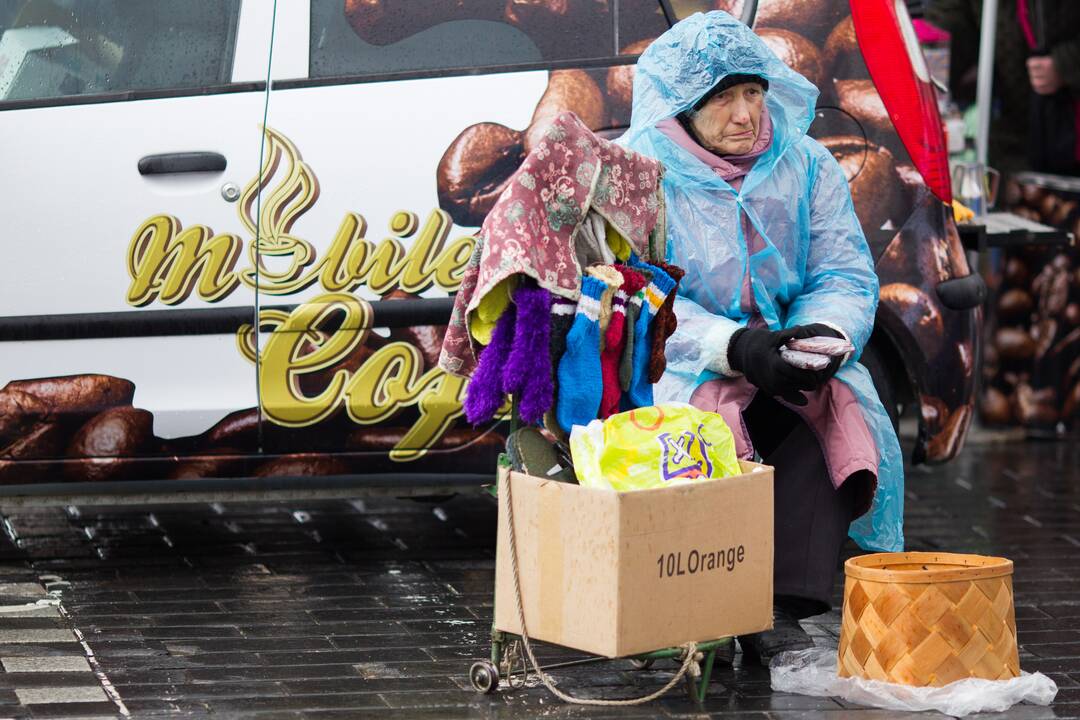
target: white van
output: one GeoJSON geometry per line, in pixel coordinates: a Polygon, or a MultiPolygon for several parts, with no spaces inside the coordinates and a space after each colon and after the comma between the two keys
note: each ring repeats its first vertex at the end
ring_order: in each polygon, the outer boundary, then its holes
{"type": "MultiPolygon", "coordinates": [[[[684,13],[730,2],[638,0],[183,0],[7,0],[0,4],[0,145],[6,160],[0,209],[6,276],[0,307],[0,479],[9,493],[44,494],[70,491],[69,482],[95,481],[101,493],[190,487],[173,481],[227,479],[235,486],[328,487],[332,482],[436,486],[488,480],[504,438],[498,427],[471,429],[461,419],[464,381],[435,368],[444,325],[483,216],[522,158],[528,132],[567,108],[604,135],[617,135],[629,120],[633,62],[644,47],[684,13]]],[[[878,384],[895,382],[894,402],[936,394],[903,378],[905,342],[879,351],[878,384]]],[[[910,193],[865,221],[894,236],[916,201],[910,193]]],[[[841,1],[805,40],[824,55],[826,35],[848,6],[841,1]]],[[[900,168],[903,147],[879,141],[900,168]]],[[[970,397],[949,398],[944,412],[969,404],[970,397]]],[[[942,428],[931,428],[920,441],[925,451],[942,428]]],[[[952,457],[958,442],[929,459],[952,457]]]]}

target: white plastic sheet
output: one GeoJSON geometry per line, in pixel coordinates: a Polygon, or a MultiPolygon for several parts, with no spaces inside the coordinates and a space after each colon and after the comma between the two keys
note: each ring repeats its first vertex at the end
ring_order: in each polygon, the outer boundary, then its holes
{"type": "Polygon", "coordinates": [[[771,662],[771,686],[774,691],[824,697],[833,697],[867,706],[902,711],[920,711],[935,710],[945,714],[960,717],[979,712],[1002,712],[1020,702],[1049,706],[1058,692],[1053,680],[1041,673],[1022,673],[1020,677],[996,681],[977,679],[961,680],[942,687],[916,687],[858,678],[842,678],[837,676],[836,649],[818,647],[805,650],[781,653],[771,662]]]}

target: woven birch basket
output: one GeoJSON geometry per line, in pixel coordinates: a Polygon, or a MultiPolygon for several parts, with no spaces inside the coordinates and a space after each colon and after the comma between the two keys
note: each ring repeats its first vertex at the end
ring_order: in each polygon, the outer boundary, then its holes
{"type": "Polygon", "coordinates": [[[859,677],[914,686],[941,686],[964,678],[1006,679],[1020,675],[1012,587],[1012,561],[1004,558],[960,554],[911,552],[874,554],[851,558],[846,561],[842,627],[839,645],[838,672],[841,677],[859,677]]]}

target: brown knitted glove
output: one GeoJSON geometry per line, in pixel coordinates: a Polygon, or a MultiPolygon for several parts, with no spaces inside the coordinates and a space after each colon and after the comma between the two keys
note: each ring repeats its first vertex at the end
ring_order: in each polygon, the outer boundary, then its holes
{"type": "Polygon", "coordinates": [[[673,308],[674,301],[680,281],[685,274],[684,270],[680,267],[662,262],[654,263],[669,274],[676,283],[658,311],[652,322],[653,333],[649,366],[648,371],[648,381],[654,384],[659,381],[666,369],[665,347],[667,339],[674,333],[677,327],[677,320],[673,308]]]}

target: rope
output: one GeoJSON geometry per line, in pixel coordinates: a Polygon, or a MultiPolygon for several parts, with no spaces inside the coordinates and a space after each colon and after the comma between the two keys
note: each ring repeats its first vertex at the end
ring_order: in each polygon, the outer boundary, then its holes
{"type": "MultiPolygon", "coordinates": [[[[264,105],[262,123],[260,132],[259,167],[256,201],[255,234],[255,247],[256,257],[254,277],[255,283],[254,318],[254,329],[253,333],[256,394],[261,417],[262,413],[261,368],[260,336],[261,310],[261,289],[260,285],[261,271],[261,202],[263,187],[264,155],[269,102],[272,88],[272,66],[278,2],[273,0],[266,80],[264,91],[264,105]]],[[[258,451],[263,451],[263,424],[259,421],[256,425],[258,451]]]]}
{"type": "MultiPolygon", "coordinates": [[[[574,697],[558,689],[547,674],[542,670],[533,652],[526,628],[520,585],[511,486],[509,474],[505,474],[505,485],[508,529],[515,595],[523,645],[533,670],[547,689],[562,701],[573,704],[599,706],[633,706],[648,703],[664,695],[670,690],[688,673],[695,679],[701,676],[700,662],[703,658],[703,654],[697,650],[697,644],[691,641],[683,645],[682,665],[679,670],[669,682],[658,690],[646,696],[632,699],[612,700],[574,697]]],[[[528,679],[529,668],[526,664],[523,679],[523,683],[528,679]]]]}

